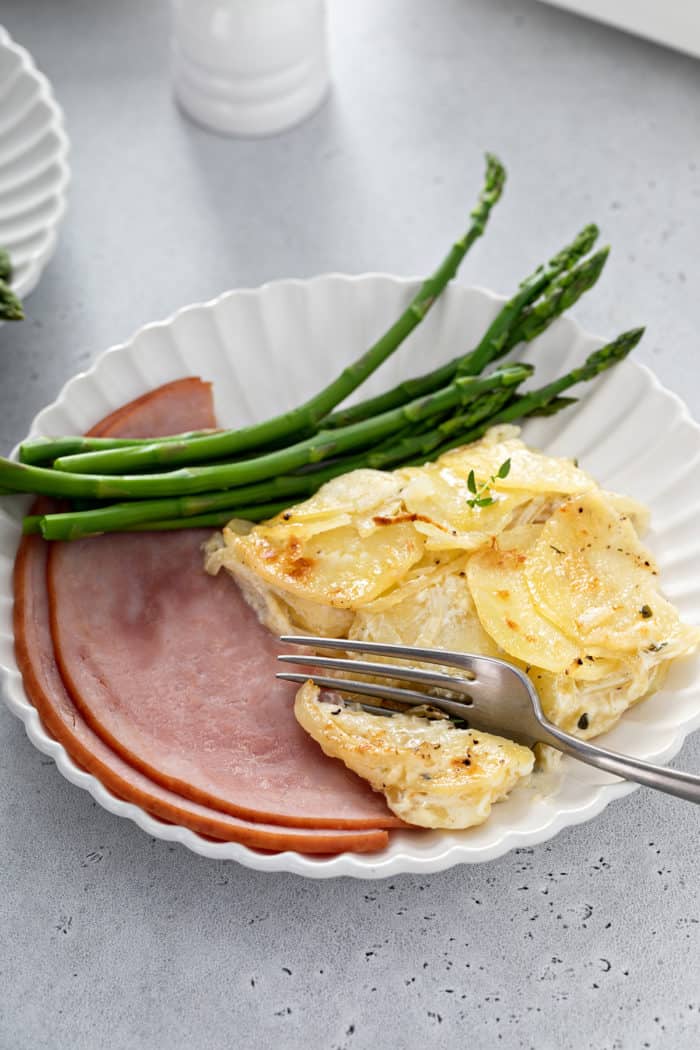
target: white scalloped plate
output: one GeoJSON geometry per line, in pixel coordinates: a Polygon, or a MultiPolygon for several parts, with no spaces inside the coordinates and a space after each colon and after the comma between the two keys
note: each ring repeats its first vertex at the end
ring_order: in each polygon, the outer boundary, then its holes
{"type": "Polygon", "coordinates": [[[0,245],[10,251],[14,272],[12,287],[20,298],[25,298],[34,288],[55,247],[58,225],[65,210],[69,171],[67,161],[68,143],[63,124],[63,117],[47,78],[37,70],[30,54],[12,41],[6,30],[0,26],[0,245]]]}
{"type": "MultiPolygon", "coordinates": [[[[209,303],[187,307],[165,322],[144,327],[127,343],[105,352],[88,372],[75,377],[33,423],[31,434],[79,433],[119,405],[161,383],[191,373],[213,381],[219,418],[226,425],[244,425],[302,401],[362,350],[399,315],[418,283],[379,274],[354,277],[330,275],[306,281],[281,281],[253,290],[232,291],[209,303]]],[[[186,829],[162,823],[135,806],[118,799],[70,759],[63,747],[46,733],[25,694],[13,654],[11,573],[25,501],[18,498],[0,510],[0,662],[6,671],[6,696],[11,710],[21,718],[34,745],[53,758],[67,779],[85,789],[107,810],[133,820],[151,836],[178,842],[207,857],[235,860],[257,870],[294,872],[311,877],[381,877],[404,872],[433,872],[457,864],[491,860],[513,848],[543,842],[563,828],[593,818],[612,800],[634,788],[566,759],[561,779],[545,797],[526,787],[515,791],[481,827],[457,833],[417,831],[393,832],[388,848],[377,854],[314,858],[294,853],[266,854],[235,844],[211,842],[186,829]]],[[[661,387],[647,368],[629,360],[581,389],[581,404],[552,418],[529,421],[524,435],[531,444],[559,454],[574,455],[605,485],[640,499],[651,507],[653,527],[649,540],[661,563],[663,587],[688,622],[700,623],[700,535],[695,527],[700,509],[700,430],[677,397],[661,387]]],[[[452,285],[402,349],[367,383],[364,393],[373,393],[454,356],[473,345],[503,301],[489,292],[452,285]]],[[[700,660],[692,659],[674,668],[664,691],[630,711],[606,738],[608,746],[651,760],[666,761],[677,752],[687,734],[700,725],[700,660]]],[[[538,384],[564,372],[602,343],[568,319],[561,319],[523,355],[537,365],[538,384]]]]}

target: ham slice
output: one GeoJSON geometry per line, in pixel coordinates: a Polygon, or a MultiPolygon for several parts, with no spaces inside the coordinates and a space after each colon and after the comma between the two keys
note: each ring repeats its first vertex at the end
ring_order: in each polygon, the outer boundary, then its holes
{"type": "Polygon", "coordinates": [[[274,851],[293,850],[305,853],[365,852],[383,848],[388,840],[386,831],[344,831],[289,828],[242,820],[187,800],[150,780],[122,759],[91,730],[73,703],[64,686],[54,658],[50,630],[45,575],[48,545],[38,537],[24,537],[15,565],[15,628],[17,659],[28,696],[38,710],[47,731],[64,746],[72,758],[121,799],[134,803],[154,816],[215,839],[235,841],[251,847],[274,851]]]}
{"type": "Polygon", "coordinates": [[[211,384],[203,381],[197,377],[186,377],[163,385],[122,406],[100,421],[88,432],[90,436],[104,436],[137,438],[158,437],[195,430],[214,428],[216,423],[213,407],[211,384]]]}
{"type": "Polygon", "coordinates": [[[386,809],[384,799],[340,762],[328,759],[298,724],[293,713],[295,686],[274,679],[279,644],[261,624],[230,578],[205,574],[201,545],[211,533],[204,529],[165,534],[147,533],[110,535],[51,545],[48,576],[52,634],[61,675],[77,708],[96,732],[134,766],[167,787],[194,800],[246,819],[308,827],[379,827],[399,823],[386,809]]]}
{"type": "MultiPolygon", "coordinates": [[[[387,843],[386,832],[378,829],[399,824],[367,786],[338,763],[326,759],[293,720],[291,696],[274,685],[274,642],[252,615],[230,580],[207,577],[201,567],[201,532],[187,530],[179,533],[112,536],[54,546],[51,552],[55,633],[71,693],[66,691],[52,652],[44,578],[46,546],[39,538],[25,538],[17,561],[15,618],[18,658],[28,692],[50,732],[65,745],[70,754],[118,795],[163,818],[206,834],[268,849],[293,848],[307,853],[379,849],[387,843]],[[75,627],[78,646],[70,640],[75,627]]],[[[169,403],[201,394],[189,380],[168,386],[112,415],[108,433],[151,435],[173,431],[158,404],[152,428],[144,419],[162,395],[169,403]]],[[[187,414],[177,405],[177,429],[203,428],[214,423],[199,410],[187,414]]]]}

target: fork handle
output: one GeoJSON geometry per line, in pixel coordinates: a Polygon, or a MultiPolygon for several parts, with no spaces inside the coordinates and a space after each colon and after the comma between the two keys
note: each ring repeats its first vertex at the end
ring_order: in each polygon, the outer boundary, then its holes
{"type": "Polygon", "coordinates": [[[700,776],[664,767],[612,751],[579,739],[566,733],[548,722],[546,727],[549,735],[555,739],[546,741],[567,754],[585,763],[620,777],[692,802],[700,803],[700,776]]]}

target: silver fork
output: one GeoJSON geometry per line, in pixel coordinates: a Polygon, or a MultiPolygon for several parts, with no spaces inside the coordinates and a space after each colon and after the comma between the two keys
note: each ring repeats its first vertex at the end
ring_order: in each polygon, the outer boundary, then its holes
{"type": "MultiPolygon", "coordinates": [[[[316,648],[380,655],[413,662],[436,663],[459,669],[461,677],[415,667],[313,655],[279,655],[282,662],[402,681],[423,687],[424,691],[314,673],[277,673],[278,678],[299,683],[312,680],[320,687],[398,703],[406,710],[427,704],[479,730],[503,735],[527,746],[540,742],[606,772],[693,802],[700,803],[700,776],[670,769],[605,749],[565,732],[545,718],[537,692],[527,675],[514,666],[500,659],[451,651],[308,636],[282,636],[282,642],[316,648]],[[441,695],[445,690],[457,695],[451,698],[441,695]]],[[[390,716],[397,710],[361,701],[359,706],[371,713],[390,716]]]]}

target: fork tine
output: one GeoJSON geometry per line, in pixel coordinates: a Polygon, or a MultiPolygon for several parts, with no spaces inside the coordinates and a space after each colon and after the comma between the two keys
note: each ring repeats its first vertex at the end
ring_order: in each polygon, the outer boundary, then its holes
{"type": "Polygon", "coordinates": [[[465,721],[471,714],[470,708],[465,704],[455,700],[436,698],[421,692],[373,683],[309,674],[277,672],[276,678],[301,684],[311,680],[320,688],[348,692],[395,701],[408,706],[432,706],[465,721]]]}
{"type": "Polygon", "coordinates": [[[295,682],[304,683],[310,679],[321,688],[326,689],[345,691],[397,701],[406,705],[424,705],[431,702],[432,698],[421,692],[402,689],[395,687],[325,676],[310,674],[287,673],[279,672],[276,677],[295,682]]]}
{"type": "MultiPolygon", "coordinates": [[[[357,701],[358,706],[368,713],[391,717],[390,716],[401,712],[391,708],[378,706],[359,701],[357,701]]],[[[296,682],[306,682],[310,677],[296,674],[286,674],[279,672],[276,677],[284,680],[296,682]]]]}
{"type": "Polygon", "coordinates": [[[332,639],[318,636],[284,635],[279,638],[284,643],[314,647],[391,656],[399,659],[426,662],[432,662],[456,667],[476,675],[480,665],[486,663],[499,665],[503,662],[484,656],[478,656],[445,650],[402,646],[394,644],[361,641],[345,639],[332,639]]]}
{"type": "Polygon", "coordinates": [[[278,655],[278,661],[286,663],[366,674],[384,678],[392,678],[401,681],[416,682],[428,686],[447,689],[463,695],[467,687],[463,680],[443,673],[436,673],[417,668],[368,662],[356,660],[318,656],[286,655],[278,655]]]}

